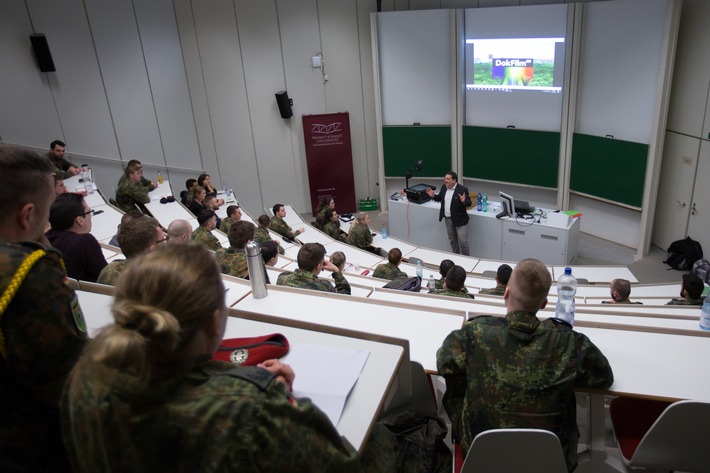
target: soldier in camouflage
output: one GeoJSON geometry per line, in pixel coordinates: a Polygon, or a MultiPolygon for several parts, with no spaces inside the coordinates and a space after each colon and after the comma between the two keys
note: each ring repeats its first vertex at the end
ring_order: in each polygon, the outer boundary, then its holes
{"type": "MultiPolygon", "coordinates": [[[[127,167],[133,165],[139,171],[140,175],[139,180],[141,185],[149,192],[153,191],[158,187],[158,183],[154,181],[151,181],[144,177],[143,172],[143,166],[141,162],[137,160],[131,160],[127,163],[127,167]]],[[[125,174],[119,179],[118,185],[120,186],[124,180],[129,180],[125,174]]]]}
{"type": "Polygon", "coordinates": [[[48,160],[25,148],[0,144],[0,278],[0,359],[0,472],[69,472],[70,468],[60,432],[58,406],[66,378],[86,344],[86,326],[76,294],[66,283],[67,274],[60,253],[50,248],[43,234],[54,197],[53,167],[48,160]]]}
{"type": "Polygon", "coordinates": [[[271,218],[270,229],[278,233],[288,240],[293,241],[297,236],[305,231],[305,228],[303,227],[295,231],[293,231],[289,225],[283,220],[286,215],[286,211],[283,204],[274,204],[273,209],[274,216],[271,218]]]}
{"type": "Polygon", "coordinates": [[[351,294],[351,289],[349,284],[339,269],[331,262],[324,259],[326,252],[324,246],[318,243],[306,243],[300,248],[297,256],[298,268],[293,272],[282,273],[277,280],[277,285],[288,286],[327,292],[332,292],[344,294],[351,294]],[[316,276],[324,269],[332,272],[335,283],[335,288],[330,282],[323,279],[320,279],[316,276]]]}
{"type": "Polygon", "coordinates": [[[245,245],[253,238],[255,226],[250,222],[242,221],[232,223],[228,236],[231,246],[227,249],[219,249],[215,254],[216,259],[220,267],[221,272],[239,278],[249,278],[245,245]]]}
{"type": "Polygon", "coordinates": [[[221,223],[218,229],[228,235],[229,233],[229,229],[232,224],[241,220],[242,213],[240,208],[236,205],[229,205],[226,210],[227,217],[221,221],[221,223]]]}
{"type": "Polygon", "coordinates": [[[82,171],[79,167],[65,159],[66,144],[59,140],[55,140],[50,145],[50,151],[45,156],[54,168],[55,175],[60,179],[66,179],[78,174],[82,171]]]}
{"type": "Polygon", "coordinates": [[[216,214],[211,210],[206,209],[199,212],[198,219],[199,227],[194,230],[192,234],[192,245],[201,246],[212,251],[216,251],[223,248],[222,246],[217,238],[212,234],[212,230],[216,227],[216,214]]]}
{"type": "Polygon", "coordinates": [[[448,336],[437,353],[438,372],[445,378],[447,389],[442,402],[452,422],[452,437],[461,442],[463,451],[467,452],[475,436],[486,430],[501,428],[537,428],[551,431],[559,437],[566,458],[568,470],[573,471],[577,464],[577,445],[579,436],[576,420],[575,388],[607,389],[613,382],[613,375],[607,359],[585,335],[575,332],[567,323],[550,319],[540,321],[535,315],[538,310],[545,307],[551,283],[551,277],[545,265],[537,260],[528,259],[520,262],[514,270],[504,296],[508,311],[504,318],[487,316],[476,317],[448,336]]]}
{"type": "Polygon", "coordinates": [[[337,213],[334,209],[326,208],[323,218],[325,222],[323,226],[322,231],[328,235],[335,240],[347,243],[346,235],[340,228],[340,222],[339,217],[337,213]]]}
{"type": "Polygon", "coordinates": [[[512,268],[507,264],[501,264],[497,270],[496,277],[496,287],[492,288],[484,289],[479,290],[479,294],[492,295],[503,296],[509,280],[510,276],[512,272],[512,268]]]}
{"type": "Polygon", "coordinates": [[[146,188],[140,183],[141,172],[137,165],[128,165],[124,172],[124,176],[119,180],[116,191],[116,202],[119,208],[125,212],[135,210],[137,205],[143,213],[147,213],[144,204],[151,202],[146,188]]]}
{"type": "Polygon", "coordinates": [[[701,296],[704,289],[704,283],[699,277],[692,273],[687,273],[682,276],[682,282],[680,294],[681,298],[674,298],[666,304],[669,305],[685,305],[702,306],[704,302],[704,298],[701,296]]]}
{"type": "Polygon", "coordinates": [[[448,270],[442,289],[430,289],[428,293],[433,294],[456,297],[470,299],[474,299],[473,295],[469,293],[465,287],[466,273],[463,267],[455,265],[448,270]]]}
{"type": "Polygon", "coordinates": [[[148,254],[131,264],[116,288],[112,310],[115,321],[93,339],[72,375],[62,400],[62,427],[72,465],[77,473],[107,471],[156,472],[160,471],[211,472],[261,471],[362,472],[358,453],[345,438],[341,437],[326,415],[307,399],[295,399],[290,391],[295,372],[277,360],[268,360],[257,367],[246,367],[210,360],[224,335],[227,313],[224,303],[224,287],[216,264],[205,249],[197,247],[182,248],[168,246],[148,254]]]}
{"type": "Polygon", "coordinates": [[[435,281],[435,289],[443,289],[446,276],[448,272],[455,264],[451,259],[445,259],[441,261],[439,269],[440,279],[435,281]]]}
{"type": "MultiPolygon", "coordinates": [[[[268,231],[270,223],[270,220],[268,216],[263,214],[258,217],[257,222],[258,226],[255,230],[255,233],[253,239],[256,242],[261,244],[270,241],[274,241],[271,237],[268,231]]],[[[275,242],[278,244],[278,251],[280,255],[284,255],[285,251],[278,241],[275,242]]]]}
{"type": "Polygon", "coordinates": [[[639,302],[635,303],[630,301],[629,297],[631,290],[631,286],[630,281],[624,279],[620,279],[618,278],[611,281],[610,286],[611,301],[602,301],[602,303],[627,304],[642,304],[639,302]]]}
{"type": "Polygon", "coordinates": [[[128,266],[131,261],[141,254],[151,251],[157,246],[165,243],[167,239],[163,233],[159,223],[155,218],[143,215],[143,216],[129,221],[121,225],[121,228],[118,234],[118,239],[121,250],[126,259],[116,260],[109,263],[101,272],[98,277],[97,282],[101,284],[112,285],[114,286],[119,276],[128,266]]]}
{"type": "Polygon", "coordinates": [[[407,274],[399,269],[399,265],[402,259],[402,254],[400,249],[396,248],[392,248],[388,253],[388,263],[378,265],[373,273],[373,277],[384,279],[391,281],[399,277],[408,277],[407,274]]]}
{"type": "Polygon", "coordinates": [[[364,249],[368,251],[373,251],[374,247],[372,246],[373,238],[369,228],[370,218],[368,214],[362,211],[358,216],[356,220],[350,227],[347,239],[348,243],[361,249],[364,249]]]}

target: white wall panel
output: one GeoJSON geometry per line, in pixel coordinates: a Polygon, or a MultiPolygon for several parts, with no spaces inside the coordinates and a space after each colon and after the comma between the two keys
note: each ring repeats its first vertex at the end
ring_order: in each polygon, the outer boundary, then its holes
{"type": "Polygon", "coordinates": [[[640,212],[609,204],[582,196],[576,195],[570,195],[570,208],[583,213],[580,230],[586,233],[633,248],[637,248],[640,237],[640,212]]]}
{"type": "Polygon", "coordinates": [[[57,71],[50,75],[50,84],[52,88],[65,139],[70,150],[77,153],[119,159],[119,153],[114,129],[92,38],[83,4],[81,0],[67,0],[60,2],[52,0],[28,0],[27,4],[35,29],[47,35],[57,71]]]}
{"type": "MultiPolygon", "coordinates": [[[[0,115],[0,138],[7,142],[35,146],[41,149],[47,149],[50,142],[57,138],[62,139],[63,135],[55,108],[49,84],[48,73],[40,72],[33,53],[29,37],[33,32],[24,2],[12,1],[0,2],[0,62],[3,66],[0,75],[0,101],[3,111],[0,115]]],[[[48,38],[51,52],[52,48],[52,39],[48,38]]]]}
{"type": "Polygon", "coordinates": [[[134,0],[137,21],[152,93],[153,103],[155,109],[165,161],[170,166],[189,168],[202,168],[201,163],[194,118],[193,118],[186,75],[173,5],[171,0],[134,0]]]}
{"type": "Polygon", "coordinates": [[[155,164],[164,162],[153,102],[137,25],[132,3],[121,0],[87,0],[85,4],[106,94],[108,98],[111,115],[123,162],[135,159],[155,164]]]}

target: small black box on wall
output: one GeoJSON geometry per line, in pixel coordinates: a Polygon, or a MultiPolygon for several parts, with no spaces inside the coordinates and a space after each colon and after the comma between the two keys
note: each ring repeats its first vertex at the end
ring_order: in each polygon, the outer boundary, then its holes
{"type": "Polygon", "coordinates": [[[54,72],[56,70],[48,44],[47,40],[44,34],[31,34],[30,38],[35,56],[40,69],[43,72],[54,72]]]}

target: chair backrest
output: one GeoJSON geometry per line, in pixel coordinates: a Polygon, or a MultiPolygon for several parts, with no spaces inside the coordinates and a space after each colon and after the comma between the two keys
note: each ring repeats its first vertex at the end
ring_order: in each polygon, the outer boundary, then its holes
{"type": "Polygon", "coordinates": [[[419,263],[424,267],[425,265],[424,261],[419,258],[415,257],[408,257],[407,259],[407,263],[415,265],[419,263]]]}
{"type": "Polygon", "coordinates": [[[496,429],[483,432],[476,436],[469,450],[462,467],[461,473],[567,473],[565,458],[558,438],[553,432],[537,429],[496,429]]]}
{"type": "Polygon", "coordinates": [[[687,472],[692,473],[710,471],[710,450],[707,445],[710,438],[710,402],[685,400],[677,402],[669,406],[660,416],[641,440],[630,462],[630,466],[687,472]]]}

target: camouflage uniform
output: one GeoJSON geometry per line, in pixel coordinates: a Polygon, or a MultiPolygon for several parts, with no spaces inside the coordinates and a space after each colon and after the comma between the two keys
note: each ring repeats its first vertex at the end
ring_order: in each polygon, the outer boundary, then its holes
{"type": "Polygon", "coordinates": [[[294,232],[288,224],[281,218],[275,215],[271,219],[270,228],[277,233],[291,240],[295,239],[300,233],[300,229],[294,232]]]}
{"type": "Polygon", "coordinates": [[[362,249],[365,249],[372,244],[373,239],[370,230],[368,226],[356,221],[351,225],[349,233],[347,238],[347,242],[352,245],[362,249]]]}
{"type": "Polygon", "coordinates": [[[435,289],[436,289],[440,290],[444,288],[445,277],[443,275],[441,278],[435,281],[435,289]]]}
{"type": "Polygon", "coordinates": [[[335,240],[347,243],[346,237],[340,229],[340,222],[327,221],[323,227],[322,231],[328,235],[335,240]]]}
{"type": "Polygon", "coordinates": [[[228,218],[222,219],[221,223],[218,227],[219,230],[228,235],[229,229],[233,221],[231,218],[227,217],[228,218]]]}
{"type": "Polygon", "coordinates": [[[399,277],[403,277],[408,278],[408,275],[402,271],[395,265],[389,262],[387,263],[378,265],[373,273],[373,277],[389,280],[391,281],[399,277]]]}
{"type": "Polygon", "coordinates": [[[50,150],[45,156],[52,164],[54,167],[56,176],[60,179],[67,179],[75,175],[70,171],[68,171],[71,166],[78,168],[78,166],[74,164],[63,158],[57,158],[50,150]]]}
{"type": "Polygon", "coordinates": [[[115,285],[117,279],[119,275],[125,268],[129,260],[115,260],[106,265],[100,273],[97,279],[97,283],[109,285],[115,285]]]}
{"type": "Polygon", "coordinates": [[[119,208],[125,212],[136,210],[136,204],[145,204],[150,202],[150,197],[148,194],[148,190],[139,183],[141,182],[133,182],[129,179],[124,176],[119,181],[116,192],[116,201],[119,208]]]}
{"type": "Polygon", "coordinates": [[[665,305],[685,305],[698,306],[702,306],[704,302],[704,298],[703,297],[696,299],[674,298],[665,305]]]}
{"type": "Polygon", "coordinates": [[[331,292],[345,294],[351,294],[351,289],[348,282],[340,271],[332,272],[335,283],[335,287],[328,281],[319,278],[311,272],[303,270],[299,268],[292,272],[283,273],[278,276],[277,285],[301,288],[327,292],[331,292]]]}
{"type": "Polygon", "coordinates": [[[216,259],[220,267],[220,271],[225,274],[240,278],[248,278],[249,274],[247,264],[247,258],[245,249],[239,249],[232,247],[229,248],[217,250],[215,254],[216,259]]]}
{"type": "MultiPolygon", "coordinates": [[[[146,178],[142,176],[141,175],[139,183],[149,192],[153,191],[156,187],[153,185],[151,181],[146,178]]],[[[125,185],[124,181],[128,181],[130,183],[131,181],[124,174],[120,178],[118,184],[119,188],[123,183],[125,185]]]]}
{"type": "Polygon", "coordinates": [[[505,292],[507,285],[499,284],[497,284],[495,288],[481,289],[478,294],[492,295],[503,296],[505,292]]]}
{"type": "Polygon", "coordinates": [[[201,226],[193,231],[192,236],[191,244],[201,246],[209,250],[215,251],[223,248],[222,247],[218,239],[208,230],[205,227],[201,226]]]}
{"type": "Polygon", "coordinates": [[[64,437],[72,440],[67,447],[75,472],[129,471],[138,473],[163,471],[200,472],[204,473],[249,471],[272,472],[301,471],[324,472],[361,472],[358,454],[346,439],[340,436],[327,417],[307,399],[295,399],[271,373],[257,367],[237,367],[223,362],[201,361],[184,373],[177,370],[162,373],[142,394],[136,394],[124,383],[117,382],[103,389],[80,370],[75,371],[77,388],[61,400],[64,437]]]}
{"type": "MultiPolygon", "coordinates": [[[[261,244],[268,241],[273,241],[267,229],[262,227],[255,228],[253,241],[261,244]]],[[[278,251],[280,255],[284,255],[285,251],[279,243],[278,247],[278,251]]]]}
{"type": "Polygon", "coordinates": [[[468,292],[465,288],[459,291],[455,291],[444,288],[441,289],[437,289],[431,290],[430,289],[429,294],[434,294],[439,295],[456,297],[470,299],[475,298],[470,294],[468,292]]]}
{"type": "Polygon", "coordinates": [[[0,239],[0,293],[4,293],[22,263],[35,250],[42,249],[47,253],[34,263],[4,312],[0,314],[0,331],[4,338],[5,355],[0,357],[0,472],[16,472],[70,471],[61,437],[58,408],[66,377],[79,357],[86,342],[86,327],[75,292],[65,284],[66,275],[59,252],[35,243],[16,244],[0,239]]]}
{"type": "Polygon", "coordinates": [[[437,353],[437,366],[439,374],[445,377],[447,387],[443,403],[452,423],[452,436],[460,440],[463,451],[467,452],[474,437],[482,431],[499,428],[538,428],[554,432],[559,438],[565,454],[569,471],[573,470],[577,463],[577,446],[579,434],[576,423],[575,387],[607,389],[613,382],[612,370],[605,356],[585,335],[575,332],[566,324],[549,319],[541,322],[532,312],[512,311],[504,318],[487,316],[477,317],[449,335],[437,353]]]}

